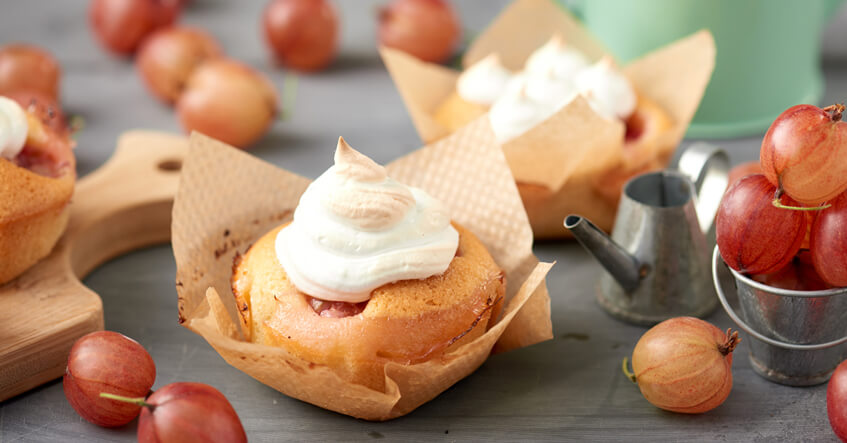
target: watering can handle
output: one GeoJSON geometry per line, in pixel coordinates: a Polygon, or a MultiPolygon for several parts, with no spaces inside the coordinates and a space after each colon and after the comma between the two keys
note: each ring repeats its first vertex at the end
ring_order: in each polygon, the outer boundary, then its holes
{"type": "Polygon", "coordinates": [[[728,177],[730,168],[728,155],[720,148],[714,145],[698,142],[688,147],[681,156],[678,163],[678,169],[694,183],[697,198],[696,203],[696,210],[701,230],[705,233],[709,231],[718,209],[723,194],[728,184],[728,177]]]}

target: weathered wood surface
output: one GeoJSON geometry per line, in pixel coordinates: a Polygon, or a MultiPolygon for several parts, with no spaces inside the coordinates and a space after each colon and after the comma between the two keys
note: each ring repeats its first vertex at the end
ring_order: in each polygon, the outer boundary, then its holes
{"type": "MultiPolygon", "coordinates": [[[[620,372],[620,364],[645,329],[615,321],[600,310],[593,299],[594,284],[603,270],[575,243],[540,243],[535,248],[541,260],[557,260],[549,278],[555,339],[529,348],[492,357],[477,372],[408,416],[384,424],[355,420],[288,398],[227,365],[202,339],[177,324],[174,259],[168,246],[153,247],[107,262],[83,281],[102,297],[106,328],[127,334],[142,343],[152,354],[158,369],[156,388],[177,380],[209,383],[222,391],[236,408],[252,441],[415,440],[510,441],[543,440],[592,441],[836,441],[826,418],[825,387],[793,388],[773,384],[754,374],[747,359],[749,337],[745,336],[734,363],[735,386],[726,404],[705,415],[691,416],[668,413],[652,407],[620,372]]],[[[329,165],[337,137],[342,134],[352,145],[384,163],[420,145],[402,103],[374,47],[376,26],[374,1],[338,2],[342,16],[342,48],[338,62],[326,72],[301,77],[293,117],[275,124],[271,133],[251,151],[254,155],[313,178],[329,165]]],[[[110,157],[119,134],[134,128],[179,131],[173,111],[157,102],[146,90],[130,61],[112,57],[99,48],[91,35],[86,18],[88,0],[3,0],[0,4],[0,44],[19,39],[43,45],[58,56],[64,70],[62,95],[69,112],[83,115],[88,126],[79,134],[79,172],[87,175],[110,157]]],[[[0,441],[135,441],[134,423],[113,431],[84,423],[65,401],[60,382],[54,382],[0,403],[0,441]]],[[[263,70],[281,90],[284,72],[268,62],[258,23],[264,1],[194,0],[182,20],[212,31],[228,53],[263,70]]],[[[466,30],[477,32],[493,18],[505,1],[457,1],[466,30]]],[[[826,65],[826,103],[841,102],[847,95],[847,66],[826,65]]],[[[757,158],[760,137],[721,142],[736,163],[757,158]]],[[[708,319],[721,328],[734,326],[724,313],[719,310],[708,319]]]]}

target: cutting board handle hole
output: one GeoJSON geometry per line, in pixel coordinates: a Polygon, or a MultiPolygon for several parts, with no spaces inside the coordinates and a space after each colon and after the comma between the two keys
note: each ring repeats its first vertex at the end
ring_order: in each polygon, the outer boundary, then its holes
{"type": "Polygon", "coordinates": [[[181,170],[182,164],[182,160],[173,158],[171,159],[166,159],[161,161],[157,164],[157,168],[162,171],[167,172],[176,172],[181,170]]]}

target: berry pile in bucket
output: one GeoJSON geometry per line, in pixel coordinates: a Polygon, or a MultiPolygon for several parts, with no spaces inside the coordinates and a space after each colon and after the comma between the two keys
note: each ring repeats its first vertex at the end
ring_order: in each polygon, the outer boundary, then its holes
{"type": "Polygon", "coordinates": [[[762,174],[747,175],[731,185],[722,199],[716,220],[716,239],[722,257],[728,266],[764,284],[790,290],[816,290],[847,286],[847,236],[841,234],[847,226],[847,124],[841,120],[845,107],[842,103],[822,108],[811,105],[797,105],[786,110],[772,123],[763,140],[760,155],[762,174]]]}

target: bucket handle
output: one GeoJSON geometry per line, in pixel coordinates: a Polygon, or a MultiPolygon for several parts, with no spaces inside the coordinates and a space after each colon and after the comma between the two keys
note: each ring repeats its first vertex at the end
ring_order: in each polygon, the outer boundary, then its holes
{"type": "Polygon", "coordinates": [[[818,350],[832,347],[847,343],[847,336],[841,338],[836,340],[824,343],[808,345],[787,343],[770,338],[756,331],[739,317],[729,303],[724,292],[718,276],[718,265],[720,258],[719,248],[715,245],[712,261],[712,275],[715,288],[719,299],[729,317],[740,327],[755,338],[770,345],[785,349],[800,351],[807,351],[818,350]]]}

